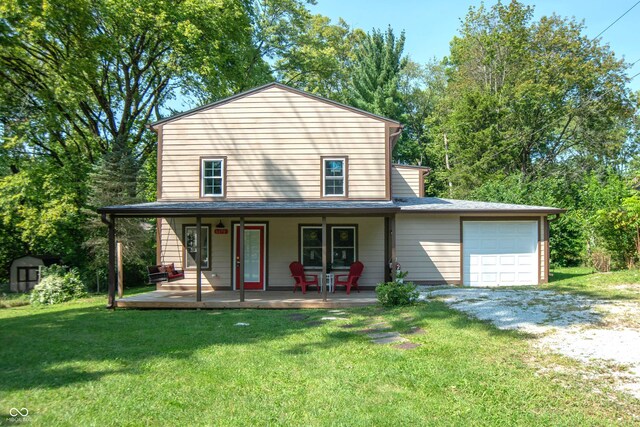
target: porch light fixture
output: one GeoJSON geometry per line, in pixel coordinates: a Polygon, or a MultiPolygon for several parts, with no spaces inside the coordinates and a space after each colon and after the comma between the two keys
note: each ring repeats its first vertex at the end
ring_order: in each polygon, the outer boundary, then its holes
{"type": "Polygon", "coordinates": [[[218,224],[216,226],[217,229],[224,229],[225,227],[221,219],[218,224]]]}

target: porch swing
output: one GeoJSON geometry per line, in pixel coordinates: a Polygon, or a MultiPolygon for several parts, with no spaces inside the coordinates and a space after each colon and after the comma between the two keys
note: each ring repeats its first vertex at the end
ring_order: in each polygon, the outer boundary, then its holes
{"type": "MultiPolygon", "coordinates": [[[[161,246],[161,265],[147,266],[148,274],[148,280],[149,284],[155,284],[165,282],[171,282],[185,278],[184,277],[184,270],[179,270],[175,268],[174,263],[168,264],[164,264],[164,253],[161,246]]],[[[171,229],[175,230],[175,218],[169,218],[171,229]]],[[[183,257],[183,252],[180,247],[179,243],[176,243],[179,252],[183,257]]],[[[164,247],[168,246],[169,234],[167,233],[166,241],[164,247]]]]}

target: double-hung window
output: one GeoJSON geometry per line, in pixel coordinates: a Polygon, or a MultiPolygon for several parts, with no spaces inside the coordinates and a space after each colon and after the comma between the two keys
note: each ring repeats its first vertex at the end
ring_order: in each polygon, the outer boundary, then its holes
{"type": "Polygon", "coordinates": [[[224,172],[225,164],[225,159],[221,158],[217,159],[202,159],[201,164],[201,197],[224,197],[225,176],[224,172]]]}
{"type": "Polygon", "coordinates": [[[347,194],[347,160],[345,156],[340,158],[322,158],[323,188],[322,195],[325,197],[345,197],[347,194]]]}

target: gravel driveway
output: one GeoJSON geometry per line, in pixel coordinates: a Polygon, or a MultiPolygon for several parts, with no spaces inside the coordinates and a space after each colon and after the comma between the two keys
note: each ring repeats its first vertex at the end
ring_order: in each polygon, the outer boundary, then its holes
{"type": "Polygon", "coordinates": [[[523,289],[448,288],[421,288],[421,299],[438,298],[454,309],[481,320],[489,321],[498,328],[516,330],[534,335],[538,346],[578,360],[589,366],[595,366],[600,373],[604,368],[618,389],[627,392],[640,399],[640,303],[624,301],[605,301],[582,296],[529,288],[523,289]]]}

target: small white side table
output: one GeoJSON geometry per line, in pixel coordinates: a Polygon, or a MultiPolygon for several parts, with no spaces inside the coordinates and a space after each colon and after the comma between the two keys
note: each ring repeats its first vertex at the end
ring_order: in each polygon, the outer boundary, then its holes
{"type": "Polygon", "coordinates": [[[333,292],[334,284],[334,274],[332,273],[327,273],[326,276],[326,284],[328,292],[333,292]]]}

